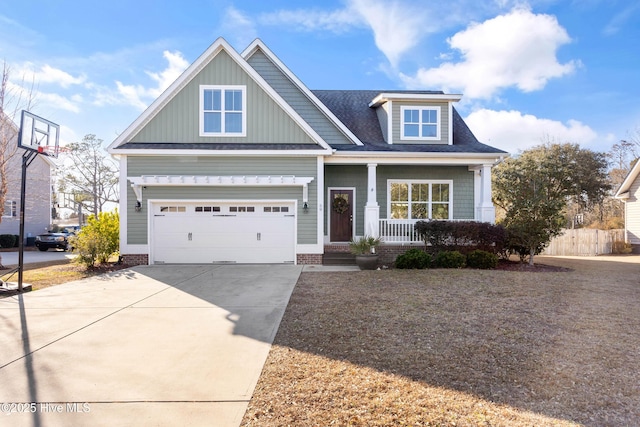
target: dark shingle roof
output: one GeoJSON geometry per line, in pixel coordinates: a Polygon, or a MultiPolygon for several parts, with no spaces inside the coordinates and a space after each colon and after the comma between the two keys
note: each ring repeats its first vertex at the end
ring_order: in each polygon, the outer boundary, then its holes
{"type": "Polygon", "coordinates": [[[165,143],[129,142],[116,147],[119,149],[151,149],[155,150],[164,149],[210,150],[218,151],[221,150],[325,150],[322,146],[315,144],[288,144],[258,143],[217,143],[213,144],[209,143],[165,143]]]}
{"type": "Polygon", "coordinates": [[[332,147],[340,151],[377,151],[400,152],[425,152],[494,153],[506,153],[505,151],[480,143],[454,108],[453,109],[453,145],[425,144],[387,144],[384,139],[376,111],[374,108],[369,107],[370,102],[381,93],[432,94],[444,94],[439,91],[400,91],[370,90],[312,90],[314,94],[365,146],[345,145],[336,145],[332,147]]]}

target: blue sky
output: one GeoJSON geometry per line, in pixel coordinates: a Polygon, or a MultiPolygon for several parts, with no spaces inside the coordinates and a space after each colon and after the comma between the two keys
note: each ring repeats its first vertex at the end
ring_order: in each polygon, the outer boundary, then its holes
{"type": "Polygon", "coordinates": [[[78,141],[91,132],[109,144],[200,54],[220,35],[240,52],[257,36],[311,89],[430,89],[465,95],[456,107],[481,141],[514,153],[546,141],[573,142],[598,151],[608,151],[613,143],[636,136],[640,125],[640,1],[593,0],[569,1],[451,0],[446,2],[421,0],[229,1],[219,0],[197,1],[58,1],[0,0],[0,58],[10,66],[10,89],[15,96],[27,82],[35,82],[33,112],[60,124],[62,142],[78,141]]]}

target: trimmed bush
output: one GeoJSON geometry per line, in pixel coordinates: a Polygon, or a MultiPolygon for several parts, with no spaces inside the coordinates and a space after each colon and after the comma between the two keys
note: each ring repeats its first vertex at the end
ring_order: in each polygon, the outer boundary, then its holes
{"type": "Polygon", "coordinates": [[[436,252],[451,250],[456,250],[463,253],[468,253],[474,250],[479,249],[494,253],[502,253],[506,244],[507,234],[503,226],[484,222],[468,221],[456,221],[430,220],[416,222],[414,229],[425,243],[429,251],[436,252]]]}
{"type": "Polygon", "coordinates": [[[465,267],[466,263],[466,258],[463,254],[458,251],[444,251],[438,253],[435,258],[435,263],[436,267],[443,268],[461,268],[465,267]]]}
{"type": "Polygon", "coordinates": [[[467,255],[467,266],[472,268],[485,269],[493,269],[497,267],[498,263],[498,256],[492,253],[486,251],[480,250],[475,250],[467,255]]]}
{"type": "Polygon", "coordinates": [[[14,246],[12,247],[19,247],[20,240],[20,236],[18,235],[14,235],[15,239],[14,246]]]}
{"type": "Polygon", "coordinates": [[[75,236],[70,237],[69,240],[78,256],[75,258],[75,262],[86,265],[88,267],[93,267],[97,263],[106,263],[110,257],[118,252],[119,242],[119,216],[117,211],[115,212],[100,212],[97,218],[93,215],[89,217],[87,225],[75,236]]]}
{"type": "Polygon", "coordinates": [[[16,236],[12,234],[0,234],[0,247],[3,248],[13,248],[16,242],[16,236]]]}
{"type": "Polygon", "coordinates": [[[431,261],[431,256],[424,251],[420,249],[415,248],[407,251],[403,254],[399,255],[396,259],[395,263],[395,267],[399,269],[422,269],[429,268],[431,261]]]}

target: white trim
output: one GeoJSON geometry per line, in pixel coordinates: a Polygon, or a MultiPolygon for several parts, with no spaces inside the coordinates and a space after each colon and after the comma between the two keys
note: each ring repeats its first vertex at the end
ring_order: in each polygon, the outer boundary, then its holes
{"type": "Polygon", "coordinates": [[[159,156],[178,156],[182,155],[195,156],[214,156],[218,157],[227,156],[243,156],[282,157],[293,156],[297,157],[304,156],[331,155],[332,149],[318,150],[204,150],[182,149],[120,149],[116,148],[109,151],[110,154],[115,155],[150,156],[148,155],[159,156]]]}
{"type": "MultiPolygon", "coordinates": [[[[441,140],[441,127],[442,121],[441,106],[414,106],[404,105],[400,107],[400,118],[399,122],[400,128],[400,137],[401,141],[437,141],[441,140]],[[425,136],[421,136],[422,132],[422,127],[424,124],[422,121],[422,111],[436,111],[437,115],[435,126],[436,126],[436,137],[425,136]],[[405,136],[405,110],[417,110],[418,112],[419,119],[418,123],[409,123],[418,126],[419,136],[405,136]]],[[[430,123],[427,123],[427,125],[435,125],[430,123]]]]}
{"type": "Polygon", "coordinates": [[[317,179],[316,198],[318,206],[316,207],[317,221],[317,230],[316,245],[319,245],[320,252],[312,252],[315,253],[324,253],[324,237],[325,233],[324,226],[324,213],[325,211],[324,194],[325,177],[324,170],[324,159],[322,156],[318,156],[317,161],[317,179]]]}
{"type": "Polygon", "coordinates": [[[302,186],[303,190],[303,202],[308,202],[308,185],[315,179],[311,177],[283,176],[210,176],[194,175],[190,176],[184,175],[142,175],[144,176],[128,177],[129,181],[138,201],[142,201],[142,188],[149,186],[250,186],[254,187],[267,186],[271,187],[284,186],[302,186]]]}
{"type": "Polygon", "coordinates": [[[336,152],[333,156],[325,158],[325,164],[361,164],[376,163],[379,165],[386,165],[390,164],[395,165],[409,164],[422,165],[480,165],[488,163],[495,164],[509,154],[492,153],[494,154],[446,153],[426,153],[410,152],[386,153],[382,152],[348,153],[336,152]]]}
{"type": "Polygon", "coordinates": [[[393,101],[390,100],[389,103],[387,114],[387,130],[388,134],[387,138],[388,140],[388,144],[392,144],[394,143],[393,134],[393,101]]]}
{"type": "Polygon", "coordinates": [[[457,102],[462,98],[462,94],[431,94],[409,93],[386,93],[384,92],[379,94],[370,102],[369,107],[376,107],[391,100],[412,101],[444,101],[457,102]]]}
{"type": "Polygon", "coordinates": [[[128,213],[127,209],[128,205],[127,203],[128,199],[128,189],[127,180],[123,178],[127,176],[128,169],[127,164],[128,166],[127,156],[121,156],[119,159],[119,171],[120,175],[119,182],[119,218],[120,228],[119,232],[120,246],[120,253],[125,254],[134,253],[129,251],[128,238],[128,213]]]}
{"type": "Polygon", "coordinates": [[[327,150],[332,149],[301,117],[235,50],[230,46],[226,40],[220,37],[168,87],[127,129],[118,136],[114,142],[107,147],[107,151],[113,155],[121,151],[114,151],[118,146],[127,142],[134,136],[156,116],[199,72],[215,58],[220,51],[224,51],[256,82],[258,86],[266,92],[318,145],[327,150]]]}
{"type": "Polygon", "coordinates": [[[273,63],[303,92],[305,96],[313,102],[343,133],[357,145],[361,146],[364,145],[355,134],[352,133],[305,85],[262,41],[261,39],[257,38],[241,53],[241,56],[248,60],[259,48],[272,63],[273,63]]]}
{"type": "Polygon", "coordinates": [[[149,265],[153,264],[153,239],[154,234],[152,228],[152,220],[154,216],[154,212],[153,207],[158,204],[171,203],[181,204],[202,203],[214,203],[227,204],[231,203],[238,204],[242,203],[253,204],[251,203],[262,204],[271,203],[275,204],[279,203],[293,205],[294,224],[293,243],[293,265],[297,264],[298,216],[298,203],[297,199],[213,199],[201,198],[199,199],[151,199],[147,200],[147,231],[148,249],[147,253],[149,258],[149,265]]]}
{"type": "Polygon", "coordinates": [[[630,171],[616,192],[614,197],[620,199],[625,199],[629,197],[628,193],[632,185],[636,179],[640,174],[640,159],[630,171]]]}
{"type": "MultiPolygon", "coordinates": [[[[397,220],[401,221],[419,219],[410,217],[411,194],[410,196],[411,187],[410,189],[411,184],[429,184],[429,198],[427,202],[429,208],[428,219],[432,219],[432,206],[434,202],[432,200],[432,184],[449,184],[449,200],[448,204],[449,208],[448,216],[448,220],[453,220],[453,180],[437,180],[409,179],[387,179],[386,192],[387,199],[386,220],[391,221],[397,220]],[[404,183],[408,184],[408,218],[395,219],[391,217],[391,190],[390,185],[395,183],[404,183]]],[[[435,202],[439,204],[443,204],[445,203],[435,202]]]]}
{"type": "Polygon", "coordinates": [[[332,242],[330,230],[331,230],[331,217],[330,213],[331,205],[331,191],[340,191],[345,190],[353,192],[353,200],[351,204],[352,208],[352,240],[356,235],[356,227],[357,223],[356,218],[357,218],[356,191],[356,187],[351,187],[340,186],[336,187],[328,187],[326,195],[326,202],[325,206],[327,206],[326,213],[327,211],[327,242],[332,243],[345,243],[343,242],[332,242]]]}
{"type": "Polygon", "coordinates": [[[123,244],[121,241],[120,246],[120,254],[125,255],[149,255],[149,244],[123,244]]]}
{"type": "Polygon", "coordinates": [[[246,137],[247,131],[246,125],[247,121],[247,113],[248,109],[247,104],[247,90],[246,85],[199,85],[199,137],[246,137]],[[219,90],[221,93],[221,132],[206,132],[204,128],[204,92],[207,90],[219,90]],[[239,133],[234,133],[226,132],[225,125],[225,114],[229,111],[225,109],[225,102],[226,98],[225,93],[227,90],[234,91],[241,91],[242,97],[242,108],[241,113],[242,125],[241,123],[242,131],[239,133]]]}
{"type": "Polygon", "coordinates": [[[448,119],[449,117],[448,124],[448,145],[453,145],[453,107],[452,102],[448,102],[448,119]]]}

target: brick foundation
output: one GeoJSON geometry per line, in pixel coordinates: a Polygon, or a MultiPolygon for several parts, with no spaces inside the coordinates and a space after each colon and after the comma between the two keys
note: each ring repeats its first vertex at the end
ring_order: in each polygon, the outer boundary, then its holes
{"type": "Polygon", "coordinates": [[[297,264],[302,264],[321,265],[323,262],[323,255],[321,254],[297,254],[297,264]]]}
{"type": "Polygon", "coordinates": [[[142,265],[148,265],[149,261],[148,254],[123,254],[121,256],[123,264],[131,266],[142,265]]]}
{"type": "MultiPolygon", "coordinates": [[[[379,263],[385,265],[390,265],[394,263],[397,256],[404,253],[410,249],[415,248],[419,248],[424,249],[424,243],[414,243],[412,244],[382,244],[376,247],[377,253],[380,255],[379,259],[379,263]]],[[[330,244],[324,246],[324,252],[349,252],[350,250],[348,245],[344,244],[330,244]]]]}

